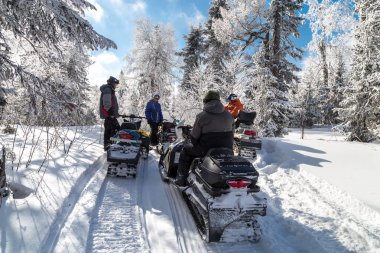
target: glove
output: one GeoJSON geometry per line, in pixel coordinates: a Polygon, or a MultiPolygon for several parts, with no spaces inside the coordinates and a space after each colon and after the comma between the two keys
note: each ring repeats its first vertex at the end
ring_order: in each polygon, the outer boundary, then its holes
{"type": "Polygon", "coordinates": [[[107,117],[110,118],[114,118],[114,116],[112,110],[111,109],[107,111],[108,115],[107,117]]]}

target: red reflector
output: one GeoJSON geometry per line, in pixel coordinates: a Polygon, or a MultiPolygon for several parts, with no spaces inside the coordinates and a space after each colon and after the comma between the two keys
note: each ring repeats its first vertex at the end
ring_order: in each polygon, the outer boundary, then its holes
{"type": "Polygon", "coordinates": [[[256,132],[252,130],[246,130],[245,129],[244,134],[247,135],[255,137],[256,136],[256,132]]]}
{"type": "Polygon", "coordinates": [[[134,137],[132,135],[125,133],[123,134],[119,134],[119,137],[122,139],[131,139],[134,137]]]}
{"type": "Polygon", "coordinates": [[[176,140],[176,136],[170,136],[168,137],[169,141],[175,141],[176,140]]]}
{"type": "Polygon", "coordinates": [[[250,185],[251,183],[251,181],[242,181],[238,180],[240,181],[230,181],[226,182],[228,183],[230,187],[237,188],[244,188],[250,185]]]}

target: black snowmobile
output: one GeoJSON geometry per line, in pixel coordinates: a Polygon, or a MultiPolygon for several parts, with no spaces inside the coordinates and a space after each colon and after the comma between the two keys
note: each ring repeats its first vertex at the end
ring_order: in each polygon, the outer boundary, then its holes
{"type": "MultiPolygon", "coordinates": [[[[250,161],[240,156],[234,156],[233,151],[226,148],[218,148],[209,150],[205,157],[195,159],[191,166],[189,176],[187,179],[187,187],[178,187],[180,188],[192,214],[196,222],[198,229],[204,240],[208,242],[219,241],[230,241],[232,236],[234,241],[239,240],[249,240],[255,242],[259,241],[261,237],[261,230],[255,216],[266,216],[266,199],[260,196],[260,187],[256,184],[258,179],[259,174],[250,161]]],[[[184,144],[188,139],[191,127],[187,126],[179,126],[177,133],[182,132],[182,136],[177,136],[178,138],[160,158],[159,166],[162,179],[167,182],[174,184],[179,162],[179,156],[184,144]]]]}
{"type": "Polygon", "coordinates": [[[238,121],[240,122],[239,127],[235,128],[234,139],[234,150],[238,155],[249,159],[253,159],[257,157],[257,150],[261,150],[262,146],[262,141],[257,135],[257,131],[253,127],[254,120],[256,116],[256,112],[249,112],[241,111],[238,116],[238,121]]]}
{"type": "Polygon", "coordinates": [[[158,140],[157,151],[159,154],[163,154],[166,151],[170,144],[177,140],[176,132],[175,128],[177,124],[177,120],[173,119],[173,122],[166,120],[163,121],[162,126],[160,126],[158,133],[158,140]]]}
{"type": "Polygon", "coordinates": [[[132,115],[122,115],[123,120],[120,129],[115,136],[110,139],[112,143],[107,151],[107,162],[109,163],[107,175],[112,176],[118,176],[135,177],[137,173],[137,168],[141,157],[145,160],[148,156],[150,140],[148,134],[141,129],[141,124],[143,117],[132,115]]]}

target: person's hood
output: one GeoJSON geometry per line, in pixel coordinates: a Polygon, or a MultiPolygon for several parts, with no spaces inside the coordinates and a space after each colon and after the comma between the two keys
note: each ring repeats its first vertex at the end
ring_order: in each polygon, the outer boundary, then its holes
{"type": "Polygon", "coordinates": [[[223,113],[225,109],[224,108],[223,104],[218,100],[212,100],[204,104],[204,106],[203,110],[210,113],[217,114],[223,113]]]}
{"type": "Polygon", "coordinates": [[[112,91],[113,87],[111,85],[105,84],[101,86],[100,89],[101,92],[104,92],[105,89],[111,89],[112,91]]]}

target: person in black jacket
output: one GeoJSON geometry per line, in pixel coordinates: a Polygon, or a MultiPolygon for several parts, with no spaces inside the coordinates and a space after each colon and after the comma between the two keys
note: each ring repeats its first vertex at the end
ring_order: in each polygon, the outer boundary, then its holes
{"type": "Polygon", "coordinates": [[[100,118],[104,119],[104,150],[107,150],[110,144],[110,138],[121,128],[116,118],[120,116],[118,110],[119,109],[117,99],[115,95],[115,89],[119,83],[119,80],[114,77],[110,76],[108,80],[107,79],[107,84],[102,85],[100,88],[101,93],[99,107],[100,118]]]}
{"type": "Polygon", "coordinates": [[[186,179],[189,173],[190,166],[194,158],[205,156],[208,150],[212,148],[226,147],[232,149],[233,147],[233,122],[234,120],[231,114],[225,110],[223,105],[220,101],[220,94],[216,91],[209,91],[206,95],[203,101],[204,105],[203,111],[197,115],[192,130],[190,134],[191,144],[186,144],[181,152],[179,159],[179,165],[177,173],[176,184],[180,186],[186,186],[186,179]]]}

